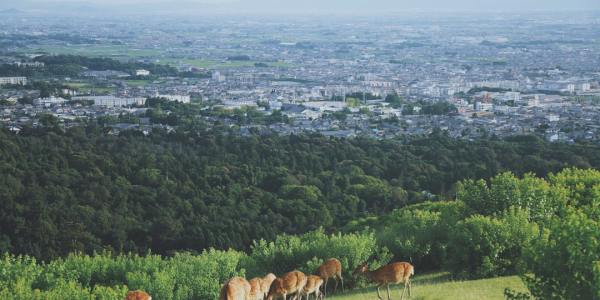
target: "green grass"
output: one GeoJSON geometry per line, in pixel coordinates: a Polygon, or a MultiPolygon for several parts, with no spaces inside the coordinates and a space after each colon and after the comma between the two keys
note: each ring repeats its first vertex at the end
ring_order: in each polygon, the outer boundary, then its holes
{"type": "Polygon", "coordinates": [[[144,86],[150,84],[151,81],[149,80],[126,80],[124,81],[128,86],[137,87],[144,86]]]}
{"type": "Polygon", "coordinates": [[[89,56],[96,57],[104,57],[108,56],[117,57],[133,58],[140,57],[154,57],[158,56],[162,53],[160,50],[150,49],[136,49],[126,45],[98,45],[95,44],[91,45],[82,45],[60,46],[49,45],[47,46],[43,45],[35,48],[25,48],[20,51],[25,52],[47,52],[53,54],[68,54],[89,56]]]}
{"type": "MultiPolygon", "coordinates": [[[[448,273],[436,273],[414,277],[412,285],[412,300],[452,300],[456,299],[467,300],[504,300],[504,288],[509,288],[521,292],[527,292],[526,288],[519,277],[515,276],[469,281],[452,281],[448,279],[448,273]]],[[[361,300],[378,299],[374,286],[372,288],[357,290],[345,294],[332,297],[329,299],[342,300],[361,300]]],[[[403,286],[401,285],[390,286],[391,294],[391,298],[395,300],[400,298],[403,286]]],[[[384,299],[387,299],[387,291],[382,287],[381,294],[384,299]]],[[[404,299],[408,299],[406,294],[404,299]]]]}
{"type": "MultiPolygon", "coordinates": [[[[199,68],[209,68],[216,69],[220,68],[249,67],[254,67],[255,63],[259,63],[259,61],[219,61],[200,59],[182,59],[168,58],[166,59],[161,59],[159,63],[168,64],[173,66],[177,66],[179,64],[183,64],[188,65],[199,68]]],[[[289,67],[290,65],[285,62],[277,61],[279,62],[265,62],[267,65],[277,67],[289,67]]]]}

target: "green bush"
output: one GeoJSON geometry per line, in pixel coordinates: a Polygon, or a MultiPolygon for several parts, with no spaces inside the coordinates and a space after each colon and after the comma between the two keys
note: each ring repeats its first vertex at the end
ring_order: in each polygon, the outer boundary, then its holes
{"type": "Polygon", "coordinates": [[[73,254],[64,259],[58,259],[46,264],[37,264],[34,258],[5,255],[0,263],[0,299],[119,299],[123,299],[127,290],[141,289],[147,291],[157,299],[177,300],[184,299],[217,299],[221,284],[229,278],[237,275],[244,276],[244,271],[241,267],[241,262],[247,255],[236,251],[226,251],[208,250],[199,255],[177,254],[169,259],[156,255],[139,256],[135,255],[122,255],[114,256],[109,253],[90,256],[78,254],[73,254]]]}
{"type": "Polygon", "coordinates": [[[521,179],[517,178],[513,173],[502,173],[491,179],[489,185],[483,180],[466,180],[458,183],[457,188],[457,199],[463,202],[477,214],[486,215],[492,215],[501,213],[512,207],[517,207],[526,210],[530,215],[530,219],[537,221],[545,220],[555,215],[558,210],[565,205],[568,194],[567,190],[559,185],[551,185],[546,180],[536,177],[531,174],[527,174],[521,179]]]}
{"type": "Polygon", "coordinates": [[[374,233],[366,233],[337,234],[327,235],[322,229],[299,236],[282,235],[272,242],[262,240],[255,242],[252,248],[250,257],[252,266],[248,267],[249,273],[255,276],[261,276],[268,272],[272,272],[279,275],[292,270],[297,269],[309,274],[313,274],[317,266],[327,259],[336,257],[342,263],[343,275],[346,281],[350,285],[354,283],[350,276],[353,270],[360,264],[373,258],[371,262],[374,268],[386,263],[392,258],[387,249],[378,247],[374,233]]]}
{"type": "Polygon", "coordinates": [[[390,249],[396,260],[407,260],[419,266],[420,270],[431,270],[441,268],[446,259],[449,234],[455,226],[465,215],[465,208],[464,203],[457,201],[449,201],[447,202],[429,202],[410,206],[395,211],[381,220],[381,222],[377,227],[377,236],[380,244],[390,249]]]}
{"type": "Polygon", "coordinates": [[[459,222],[451,234],[449,246],[449,253],[445,264],[451,272],[456,276],[464,278],[479,278],[499,276],[516,273],[522,254],[522,250],[527,247],[531,238],[536,235],[537,229],[535,225],[529,222],[527,213],[514,209],[509,211],[500,219],[487,216],[475,215],[459,222]]]}
{"type": "Polygon", "coordinates": [[[597,299],[600,299],[600,260],[598,263],[597,261],[594,269],[595,277],[595,282],[596,284],[594,288],[595,288],[596,294],[597,299]]]}
{"type": "Polygon", "coordinates": [[[526,265],[524,272],[524,279],[529,289],[534,296],[540,299],[600,299],[598,292],[600,285],[598,269],[594,269],[600,259],[600,223],[597,219],[593,219],[580,210],[571,209],[563,219],[553,219],[548,225],[543,235],[532,242],[532,246],[526,251],[524,256],[526,265]]]}

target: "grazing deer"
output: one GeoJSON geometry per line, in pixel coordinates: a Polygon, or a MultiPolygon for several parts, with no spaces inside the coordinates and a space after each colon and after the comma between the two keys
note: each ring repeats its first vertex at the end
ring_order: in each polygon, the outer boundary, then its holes
{"type": "Polygon", "coordinates": [[[249,282],[251,289],[250,296],[251,300],[264,300],[269,292],[269,289],[273,281],[277,277],[271,273],[264,277],[260,278],[259,277],[251,279],[249,282]]]}
{"type": "Polygon", "coordinates": [[[250,279],[249,281],[250,287],[251,285],[250,298],[252,300],[264,300],[264,295],[262,292],[261,284],[262,278],[257,278],[250,279]]]}
{"type": "Polygon", "coordinates": [[[342,274],[342,269],[341,262],[337,259],[331,258],[317,268],[315,274],[322,278],[324,281],[324,293],[326,296],[326,292],[328,281],[331,277],[335,279],[334,293],[336,292],[338,284],[338,278],[341,282],[342,288],[343,293],[344,289],[342,274]]]}
{"type": "Polygon", "coordinates": [[[135,290],[137,291],[129,291],[126,296],[125,300],[151,300],[152,298],[149,294],[145,292],[140,290],[135,290]]]}
{"type": "Polygon", "coordinates": [[[303,294],[306,295],[306,300],[309,300],[309,296],[314,293],[315,295],[315,299],[318,300],[323,298],[324,296],[320,289],[324,282],[322,278],[318,276],[314,275],[309,275],[307,278],[307,283],[304,289],[304,290],[303,294]]]}
{"type": "Polygon", "coordinates": [[[360,274],[364,274],[368,280],[377,284],[377,294],[379,299],[383,300],[380,294],[380,286],[386,286],[387,290],[388,300],[390,299],[390,293],[389,284],[399,284],[404,282],[404,288],[402,293],[401,300],[403,299],[405,292],[408,286],[408,296],[411,297],[411,282],[410,278],[414,273],[414,268],[410,263],[404,262],[391,263],[380,268],[374,271],[370,271],[367,263],[366,262],[361,265],[353,272],[353,276],[356,276],[360,274]]]}
{"type": "Polygon", "coordinates": [[[272,273],[270,273],[266,275],[266,276],[262,278],[261,283],[261,290],[263,293],[263,299],[266,299],[267,296],[271,285],[276,278],[276,276],[272,273]]]}
{"type": "Polygon", "coordinates": [[[224,284],[220,292],[219,300],[250,300],[250,296],[251,288],[250,283],[246,279],[239,277],[234,277],[224,284]]]}
{"type": "Polygon", "coordinates": [[[272,300],[277,299],[281,297],[286,300],[287,295],[295,294],[293,299],[297,300],[301,300],[303,293],[304,288],[307,283],[307,278],[305,274],[301,272],[297,271],[293,271],[283,275],[283,276],[274,280],[271,285],[267,296],[267,300],[272,300]]]}

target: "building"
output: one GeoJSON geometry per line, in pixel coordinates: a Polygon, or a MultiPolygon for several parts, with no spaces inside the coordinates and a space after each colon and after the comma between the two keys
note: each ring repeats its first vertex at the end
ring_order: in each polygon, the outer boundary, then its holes
{"type": "Polygon", "coordinates": [[[72,97],[73,100],[86,100],[93,101],[95,106],[116,107],[137,105],[144,105],[146,101],[146,98],[139,97],[129,98],[122,98],[114,96],[80,96],[76,97],[72,97]]]}
{"type": "Polygon", "coordinates": [[[165,95],[159,94],[158,97],[161,98],[167,99],[169,101],[174,101],[184,103],[190,103],[191,101],[191,97],[188,95],[165,95]]]}
{"type": "Polygon", "coordinates": [[[218,71],[214,71],[212,74],[212,80],[218,82],[224,82],[226,79],[227,78],[218,71]]]}
{"type": "Polygon", "coordinates": [[[14,85],[26,85],[27,83],[27,78],[25,77],[0,77],[0,85],[9,85],[7,84],[14,85]]]}
{"type": "Polygon", "coordinates": [[[143,69],[139,69],[137,70],[136,71],[136,76],[148,76],[150,75],[150,71],[143,69]]]}
{"type": "Polygon", "coordinates": [[[35,99],[33,102],[34,105],[39,106],[48,106],[62,104],[69,101],[69,100],[60,97],[56,97],[52,96],[51,97],[41,98],[35,99]]]}

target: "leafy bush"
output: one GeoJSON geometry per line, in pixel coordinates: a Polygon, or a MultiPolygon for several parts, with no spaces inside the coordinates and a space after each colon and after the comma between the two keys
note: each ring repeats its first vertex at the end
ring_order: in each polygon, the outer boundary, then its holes
{"type": "Polygon", "coordinates": [[[598,292],[600,285],[598,273],[594,268],[600,259],[600,222],[596,219],[592,219],[586,213],[572,208],[564,219],[552,219],[541,238],[533,240],[532,245],[525,253],[526,269],[524,273],[524,279],[533,296],[542,299],[600,299],[598,292]]]}
{"type": "Polygon", "coordinates": [[[163,258],[157,255],[150,255],[143,257],[136,255],[123,255],[113,256],[109,253],[91,256],[76,254],[44,264],[37,264],[34,258],[6,255],[0,263],[0,299],[123,299],[128,289],[139,289],[147,291],[157,299],[177,300],[184,299],[217,299],[221,284],[231,277],[245,274],[239,264],[246,255],[240,252],[208,250],[199,255],[177,254],[170,258],[163,258]]]}
{"type": "Polygon", "coordinates": [[[448,201],[450,202],[424,203],[410,206],[397,210],[380,220],[380,224],[376,224],[377,237],[381,245],[389,248],[397,260],[407,260],[419,266],[421,270],[440,269],[446,259],[449,234],[453,229],[457,222],[463,218],[465,209],[464,203],[457,201],[448,201]]]}
{"type": "Polygon", "coordinates": [[[344,280],[351,285],[353,281],[350,275],[357,266],[371,258],[376,258],[370,262],[373,267],[377,267],[390,261],[391,256],[387,249],[378,247],[374,233],[333,234],[328,236],[322,229],[299,236],[282,235],[272,242],[261,240],[254,243],[250,256],[252,267],[248,267],[249,273],[255,276],[261,276],[268,272],[272,272],[279,275],[292,270],[297,269],[309,274],[313,274],[315,270],[321,263],[330,258],[336,258],[341,261],[344,280]]]}
{"type": "Polygon", "coordinates": [[[446,264],[450,271],[458,277],[469,278],[478,278],[499,276],[515,273],[520,262],[523,249],[527,247],[531,238],[536,235],[537,229],[535,225],[529,222],[527,213],[520,210],[511,209],[500,219],[487,216],[475,215],[459,222],[451,234],[449,246],[449,253],[446,264]]]}
{"type": "Polygon", "coordinates": [[[510,173],[503,173],[492,178],[489,185],[483,180],[466,180],[459,183],[457,187],[457,199],[462,201],[476,213],[484,215],[491,215],[501,213],[512,207],[517,207],[528,211],[532,220],[539,221],[552,217],[566,202],[568,194],[566,190],[560,186],[549,184],[546,180],[536,177],[531,174],[527,174],[521,179],[510,173]]]}

